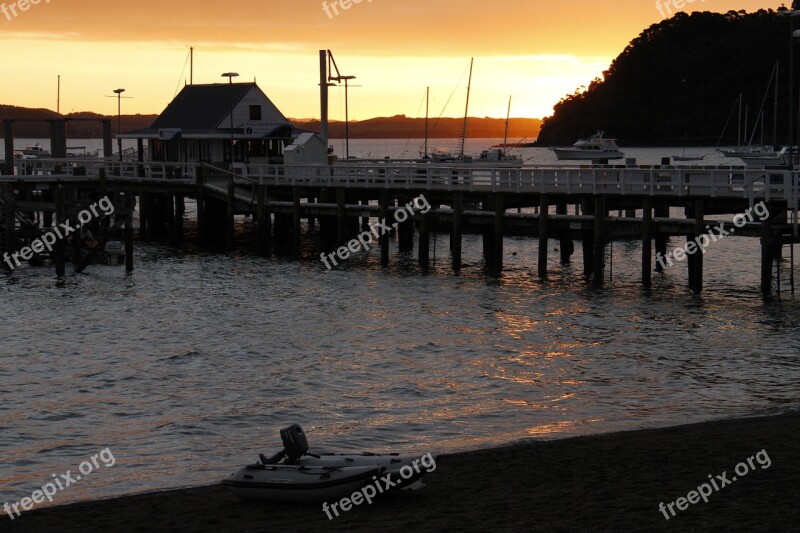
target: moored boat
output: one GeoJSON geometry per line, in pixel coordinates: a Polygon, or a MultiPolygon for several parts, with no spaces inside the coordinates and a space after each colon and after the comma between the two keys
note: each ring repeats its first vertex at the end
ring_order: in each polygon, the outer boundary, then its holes
{"type": "Polygon", "coordinates": [[[599,131],[589,138],[577,141],[572,147],[556,147],[552,149],[559,160],[607,160],[620,159],[624,157],[624,153],[620,151],[615,139],[605,138],[603,131],[599,131]]]}

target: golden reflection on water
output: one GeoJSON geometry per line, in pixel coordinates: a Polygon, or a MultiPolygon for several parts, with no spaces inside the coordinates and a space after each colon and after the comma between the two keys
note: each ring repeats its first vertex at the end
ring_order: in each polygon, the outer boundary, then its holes
{"type": "Polygon", "coordinates": [[[594,419],[558,421],[540,425],[528,429],[524,432],[531,437],[546,437],[550,435],[567,434],[571,432],[580,425],[597,423],[603,420],[599,418],[594,419]]]}

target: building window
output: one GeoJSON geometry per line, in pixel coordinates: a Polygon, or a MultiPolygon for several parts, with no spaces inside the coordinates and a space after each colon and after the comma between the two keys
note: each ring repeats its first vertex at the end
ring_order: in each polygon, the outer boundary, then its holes
{"type": "Polygon", "coordinates": [[[250,105],[249,110],[250,108],[250,121],[262,121],[262,106],[258,105],[250,105]]]}

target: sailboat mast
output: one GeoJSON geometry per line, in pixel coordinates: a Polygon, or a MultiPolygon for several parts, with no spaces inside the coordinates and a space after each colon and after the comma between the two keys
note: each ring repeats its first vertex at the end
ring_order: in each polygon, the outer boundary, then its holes
{"type": "Polygon", "coordinates": [[[742,102],[743,96],[740,92],[739,99],[739,110],[738,125],[737,142],[737,146],[742,147],[742,106],[743,100],[742,102]]]}
{"type": "Polygon", "coordinates": [[[190,85],[193,85],[193,68],[194,48],[190,47],[190,85]]]}
{"type": "Polygon", "coordinates": [[[465,145],[467,133],[468,113],[470,96],[471,88],[471,82],[473,70],[474,58],[471,58],[470,67],[468,86],[467,91],[466,106],[465,111],[464,122],[462,132],[461,144],[459,157],[463,158],[465,150],[465,145]]]}
{"type": "Polygon", "coordinates": [[[503,146],[503,153],[505,153],[507,147],[508,141],[508,135],[510,115],[510,112],[512,97],[510,94],[509,99],[507,115],[505,124],[505,128],[503,146]]]}
{"type": "Polygon", "coordinates": [[[778,111],[778,90],[779,70],[779,66],[780,62],[777,59],[775,69],[775,85],[774,108],[773,135],[773,146],[777,146],[777,133],[778,111]]]}
{"type": "Polygon", "coordinates": [[[428,149],[429,127],[429,98],[430,88],[429,85],[426,89],[426,108],[425,131],[424,155],[424,159],[428,157],[428,149]]]}

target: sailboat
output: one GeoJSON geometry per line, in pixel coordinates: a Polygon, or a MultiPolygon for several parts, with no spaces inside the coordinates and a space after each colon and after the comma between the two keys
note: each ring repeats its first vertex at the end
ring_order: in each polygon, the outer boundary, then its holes
{"type": "Polygon", "coordinates": [[[684,135],[684,143],[683,150],[681,155],[673,155],[672,159],[677,162],[689,162],[703,160],[706,156],[703,154],[692,154],[686,155],[687,136],[686,132],[684,135]]]}
{"type": "Polygon", "coordinates": [[[506,148],[508,145],[508,133],[509,127],[512,96],[509,97],[507,116],[505,123],[504,141],[502,147],[494,147],[482,151],[478,159],[481,161],[501,162],[521,165],[522,161],[521,157],[517,155],[512,155],[507,152],[506,148]]]}
{"type": "MultiPolygon", "coordinates": [[[[472,57],[470,64],[464,119],[461,136],[456,154],[443,150],[437,150],[432,154],[433,162],[439,163],[480,164],[490,164],[494,166],[521,166],[523,162],[520,157],[507,155],[504,150],[498,149],[492,149],[484,150],[479,156],[475,157],[465,155],[465,150],[468,125],[468,116],[474,60],[472,57]]],[[[510,99],[509,106],[508,115],[506,123],[506,141],[507,135],[508,122],[510,115],[510,99]]]]}
{"type": "MultiPolygon", "coordinates": [[[[773,145],[764,145],[762,139],[762,145],[753,145],[752,141],[758,126],[758,118],[747,146],[743,145],[748,129],[747,125],[748,117],[747,106],[745,106],[744,129],[744,136],[741,129],[742,117],[742,93],[738,98],[739,116],[739,132],[737,136],[737,147],[717,150],[726,157],[742,159],[747,164],[780,164],[783,159],[782,151],[777,144],[777,131],[774,127],[773,136],[773,145]]],[[[779,62],[776,61],[759,113],[759,118],[762,122],[763,129],[763,111],[770,88],[775,80],[775,87],[774,115],[777,123],[778,99],[778,86],[779,62]]]]}
{"type": "Polygon", "coordinates": [[[441,149],[437,149],[432,155],[433,161],[437,163],[463,163],[472,161],[465,161],[464,151],[465,147],[468,119],[469,100],[470,100],[472,74],[473,72],[474,58],[472,58],[470,63],[466,102],[466,107],[463,126],[457,155],[441,149]]]}

